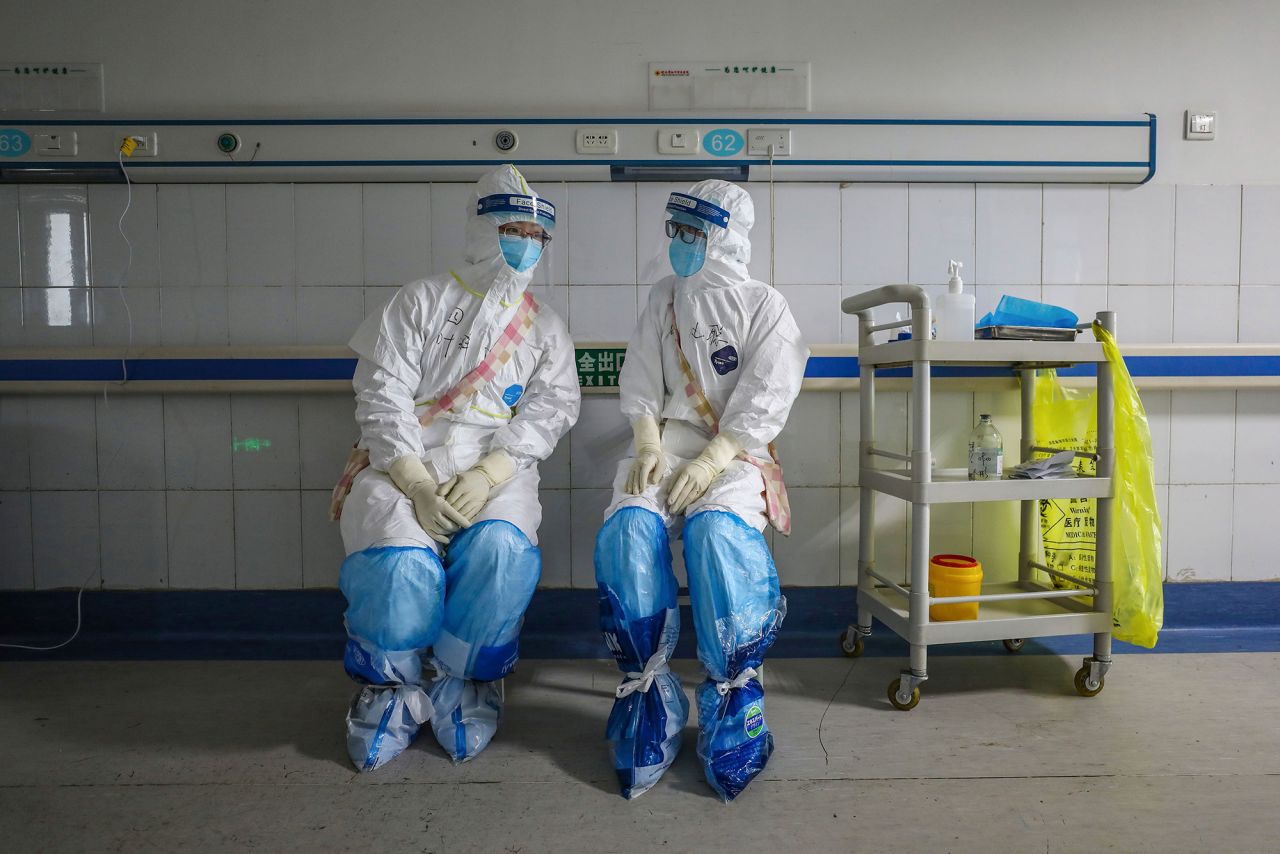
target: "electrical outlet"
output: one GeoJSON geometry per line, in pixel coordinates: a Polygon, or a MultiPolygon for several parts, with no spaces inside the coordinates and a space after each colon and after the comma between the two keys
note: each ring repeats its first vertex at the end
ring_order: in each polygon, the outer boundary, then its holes
{"type": "Polygon", "coordinates": [[[157,134],[153,132],[142,134],[129,134],[128,136],[135,141],[136,147],[131,156],[132,158],[145,157],[156,157],[158,153],[158,143],[157,134]]]}
{"type": "Polygon", "coordinates": [[[658,154],[691,155],[698,154],[700,149],[700,132],[695,128],[679,128],[667,127],[658,129],[658,154]]]}
{"type": "Polygon", "coordinates": [[[1211,141],[1215,139],[1217,123],[1216,118],[1216,112],[1212,111],[1186,110],[1185,117],[1184,139],[1189,140],[1211,141]]]}
{"type": "Polygon", "coordinates": [[[617,130],[613,128],[592,127],[590,128],[579,128],[576,133],[576,151],[580,154],[618,154],[618,137],[617,130]]]}
{"type": "Polygon", "coordinates": [[[78,152],[78,140],[76,131],[64,131],[58,133],[38,134],[34,135],[34,151],[37,156],[65,156],[69,157],[76,156],[78,152]]]}
{"type": "Polygon", "coordinates": [[[774,146],[772,153],[775,157],[787,156],[791,155],[791,128],[770,128],[768,129],[749,129],[747,133],[748,139],[748,155],[768,157],[770,153],[770,145],[774,146]]]}

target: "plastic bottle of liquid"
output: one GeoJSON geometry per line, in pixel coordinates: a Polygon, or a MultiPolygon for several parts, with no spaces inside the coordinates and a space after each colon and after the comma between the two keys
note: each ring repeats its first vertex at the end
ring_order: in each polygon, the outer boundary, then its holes
{"type": "Polygon", "coordinates": [[[963,263],[953,260],[949,263],[949,273],[948,292],[937,299],[935,316],[936,338],[942,341],[970,341],[974,340],[975,314],[975,296],[963,292],[963,282],[958,273],[963,263]]]}
{"type": "Polygon", "coordinates": [[[1001,434],[992,422],[990,414],[980,414],[980,420],[971,435],[969,443],[969,463],[968,474],[969,480],[982,480],[1001,479],[1003,475],[1003,442],[1001,434]]]}

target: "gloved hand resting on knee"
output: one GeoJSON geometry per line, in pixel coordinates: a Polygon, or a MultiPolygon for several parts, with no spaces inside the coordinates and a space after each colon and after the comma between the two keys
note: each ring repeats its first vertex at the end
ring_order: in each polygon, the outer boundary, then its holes
{"type": "Polygon", "coordinates": [[[626,489],[629,494],[638,495],[644,492],[647,487],[658,484],[667,472],[667,463],[661,447],[660,432],[658,422],[649,415],[635,421],[633,425],[635,457],[627,478],[626,489]]]}
{"type": "Polygon", "coordinates": [[[393,461],[387,472],[396,486],[413,502],[416,519],[431,539],[441,544],[448,544],[449,535],[470,524],[470,520],[459,512],[438,494],[437,485],[426,469],[421,459],[413,455],[406,455],[393,461]]]}
{"type": "Polygon", "coordinates": [[[668,508],[673,513],[680,513],[705,493],[711,483],[742,450],[742,445],[735,439],[723,433],[714,437],[700,454],[679,469],[669,491],[668,508]]]}
{"type": "Polygon", "coordinates": [[[450,479],[438,488],[438,494],[452,509],[465,518],[468,525],[473,521],[487,503],[491,490],[512,477],[515,472],[515,464],[503,450],[497,450],[480,460],[474,467],[450,479]]]}

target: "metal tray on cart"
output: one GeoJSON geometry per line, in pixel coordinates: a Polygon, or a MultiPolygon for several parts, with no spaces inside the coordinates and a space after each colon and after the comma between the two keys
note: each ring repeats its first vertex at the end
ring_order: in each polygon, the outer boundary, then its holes
{"type": "Polygon", "coordinates": [[[975,329],[975,338],[979,340],[999,340],[1003,339],[1014,340],[1049,341],[1075,341],[1077,334],[1077,330],[1073,328],[1060,328],[999,325],[979,327],[975,329]]]}

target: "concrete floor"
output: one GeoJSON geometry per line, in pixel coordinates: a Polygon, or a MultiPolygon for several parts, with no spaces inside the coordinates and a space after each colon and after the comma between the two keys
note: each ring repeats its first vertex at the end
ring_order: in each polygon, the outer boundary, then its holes
{"type": "MultiPolygon", "coordinates": [[[[398,851],[445,852],[778,851],[1013,852],[1280,851],[1280,654],[1122,656],[1099,698],[1079,699],[1070,686],[1077,661],[1048,656],[938,659],[919,708],[907,714],[890,709],[883,692],[901,663],[893,659],[771,660],[767,667],[768,717],[778,748],[767,770],[734,805],[722,806],[702,780],[690,727],[682,755],[658,787],[633,803],[619,798],[601,733],[617,676],[611,661],[526,661],[507,685],[507,719],[491,747],[474,762],[453,768],[428,732],[397,762],[368,776],[353,773],[342,746],[342,719],[352,688],[336,662],[0,663],[0,837],[9,851],[398,851]]],[[[688,686],[697,675],[695,662],[678,663],[688,686]]]]}

